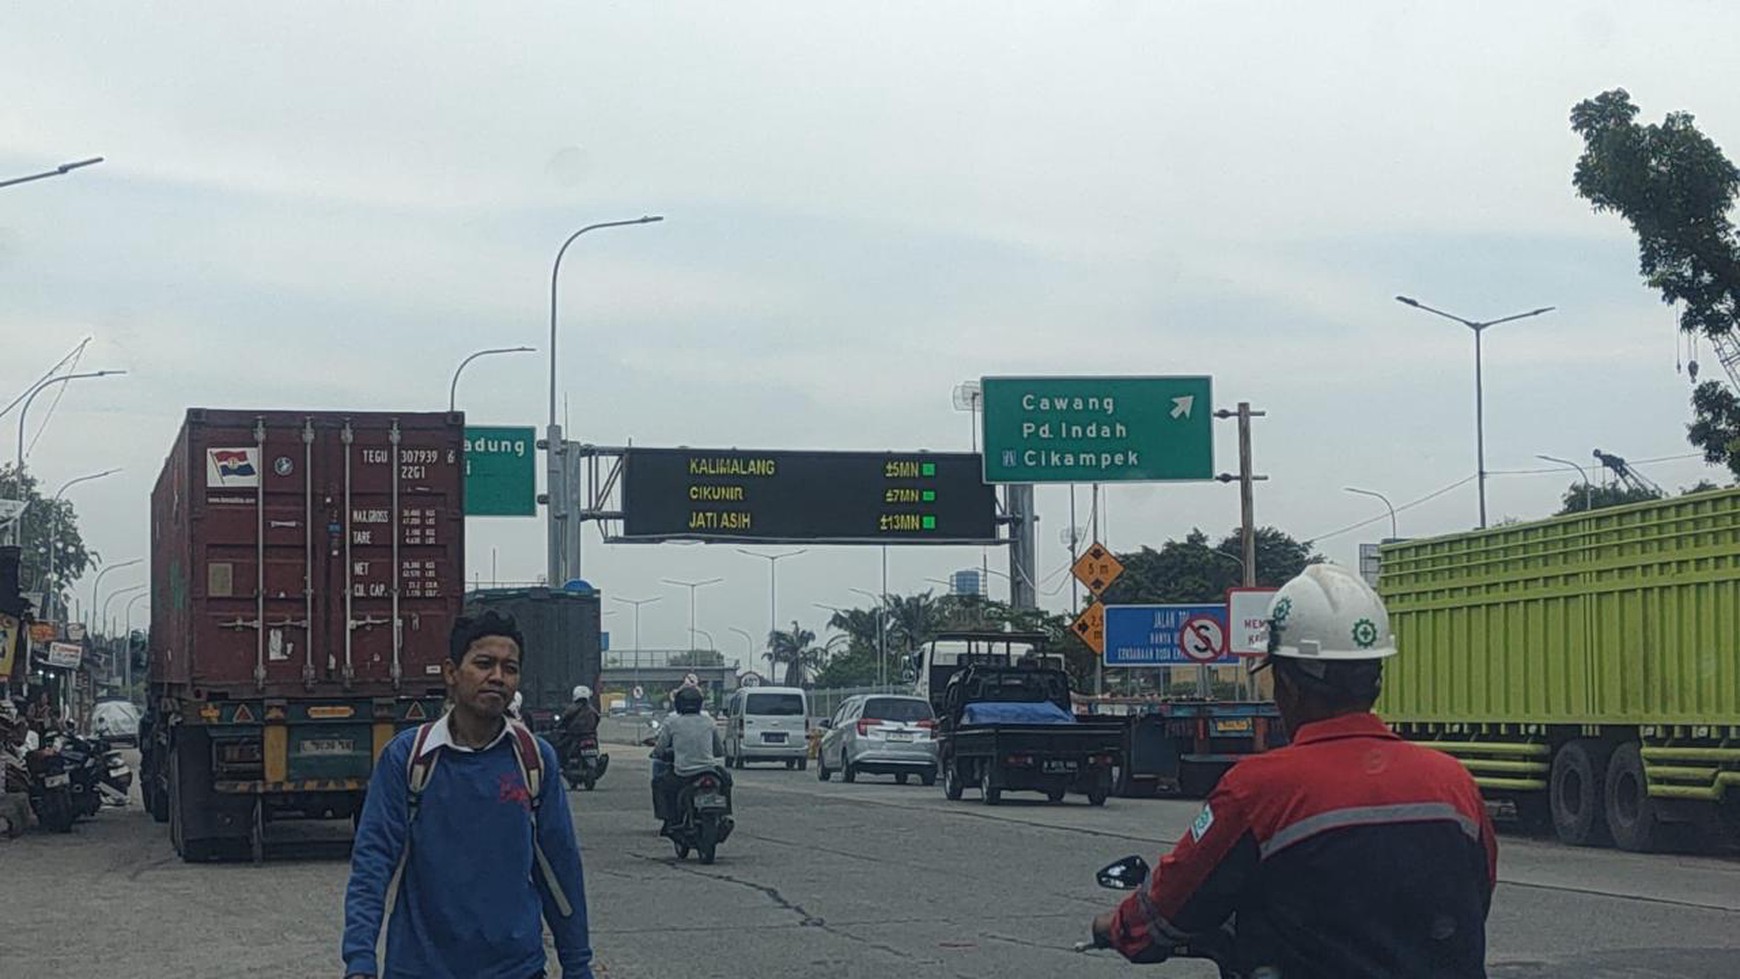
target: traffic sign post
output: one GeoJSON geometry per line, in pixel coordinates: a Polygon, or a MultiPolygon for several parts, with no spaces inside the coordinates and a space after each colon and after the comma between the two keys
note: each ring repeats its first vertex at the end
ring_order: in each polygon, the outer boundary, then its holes
{"type": "Polygon", "coordinates": [[[536,430],[530,427],[467,427],[465,431],[465,492],[464,511],[467,516],[496,516],[527,517],[536,516],[536,430]]]}
{"type": "Polygon", "coordinates": [[[1096,542],[1083,552],[1072,567],[1072,574],[1079,581],[1097,598],[1122,574],[1125,568],[1121,561],[1101,544],[1096,542]]]}
{"type": "Polygon", "coordinates": [[[1233,663],[1227,648],[1227,607],[1217,604],[1172,604],[1168,605],[1117,605],[1105,607],[1103,663],[1109,667],[1134,667],[1220,665],[1233,663]]]}
{"type": "Polygon", "coordinates": [[[981,480],[979,457],[966,453],[808,452],[773,450],[630,448],[622,450],[622,532],[610,540],[623,542],[685,540],[779,543],[904,544],[998,543],[995,491],[981,480]]]}
{"type": "Polygon", "coordinates": [[[1213,479],[1212,378],[1205,376],[1150,377],[985,377],[981,382],[985,482],[992,483],[1072,483],[1199,481],[1213,479]]]}
{"type": "Polygon", "coordinates": [[[1071,630],[1091,649],[1098,654],[1103,654],[1105,650],[1105,640],[1106,606],[1095,601],[1079,614],[1071,623],[1071,630]]]}

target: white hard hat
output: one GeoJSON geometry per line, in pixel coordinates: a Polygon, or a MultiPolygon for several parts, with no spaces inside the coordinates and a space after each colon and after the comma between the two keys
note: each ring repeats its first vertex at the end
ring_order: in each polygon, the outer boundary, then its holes
{"type": "Polygon", "coordinates": [[[1302,573],[1284,584],[1270,601],[1270,656],[1327,661],[1355,661],[1384,659],[1397,653],[1385,606],[1379,596],[1361,577],[1335,564],[1321,563],[1308,566],[1302,573]]]}
{"type": "Polygon", "coordinates": [[[591,699],[592,695],[591,689],[585,685],[578,685],[573,688],[571,700],[578,701],[584,699],[591,699]]]}

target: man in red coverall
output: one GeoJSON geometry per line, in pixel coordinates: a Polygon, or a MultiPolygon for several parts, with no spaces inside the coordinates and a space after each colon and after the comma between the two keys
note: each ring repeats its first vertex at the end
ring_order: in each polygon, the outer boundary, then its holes
{"type": "Polygon", "coordinates": [[[1288,747],[1243,759],[1222,778],[1191,828],[1138,891],[1092,923],[1096,945],[1113,947],[1133,962],[1158,962],[1190,938],[1232,925],[1232,968],[1242,975],[1304,979],[1485,978],[1485,922],[1496,877],[1497,843],[1478,788],[1459,761],[1396,737],[1371,710],[1380,690],[1383,661],[1397,652],[1383,603],[1362,579],[1335,565],[1317,564],[1282,587],[1271,603],[1270,654],[1254,668],[1275,670],[1275,700],[1292,740],[1288,747]]]}

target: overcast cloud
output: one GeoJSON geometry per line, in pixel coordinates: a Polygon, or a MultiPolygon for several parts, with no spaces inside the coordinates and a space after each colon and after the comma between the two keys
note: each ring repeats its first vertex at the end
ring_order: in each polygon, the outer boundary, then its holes
{"type": "MultiPolygon", "coordinates": [[[[479,346],[545,345],[549,260],[578,225],[660,212],[666,223],[589,235],[565,264],[560,369],[574,436],[591,442],[761,447],[967,449],[971,422],[949,404],[955,383],[995,373],[1211,373],[1220,407],[1245,399],[1270,413],[1256,424],[1259,520],[1307,538],[1374,515],[1374,501],[1342,492],[1352,484],[1410,501],[1473,473],[1472,350],[1466,330],[1395,304],[1398,292],[1477,318],[1556,304],[1550,316],[1493,329],[1486,344],[1489,468],[1537,469],[1536,452],[1583,460],[1595,446],[1639,460],[1686,454],[1687,378],[1676,373],[1673,316],[1636,278],[1635,246],[1621,220],[1590,214],[1568,183],[1579,145],[1565,121],[1574,101],[1624,85],[1652,118],[1682,107],[1731,152],[1740,135],[1732,52],[1740,11],[1719,3],[739,3],[211,4],[17,5],[0,31],[0,178],[99,153],[109,162],[63,178],[0,190],[0,391],[17,392],[87,334],[96,337],[83,365],[129,369],[129,377],[71,386],[29,461],[47,483],[117,464],[126,474],[78,490],[87,542],[113,560],[145,553],[147,493],[187,406],[440,409],[456,361],[479,346]]],[[[767,627],[766,566],[722,547],[601,547],[589,532],[585,576],[615,596],[668,598],[642,615],[643,646],[683,646],[686,604],[660,577],[729,577],[702,595],[700,621],[731,652],[767,627]]],[[[1116,487],[1106,502],[1108,543],[1119,550],[1238,522],[1233,487],[1116,487]]],[[[856,604],[851,587],[877,588],[877,550],[830,548],[782,565],[779,617],[821,626],[815,603],[856,604]]],[[[482,361],[466,375],[460,404],[479,423],[542,424],[543,355],[482,361]]],[[[531,580],[544,565],[541,521],[472,520],[468,567],[486,579],[531,580]]],[[[1041,568],[1049,607],[1067,604],[1064,489],[1041,489],[1041,568]]],[[[1569,480],[1560,474],[1492,478],[1493,518],[1547,515],[1569,480]]],[[[1477,519],[1472,484],[1401,515],[1409,537],[1467,529],[1477,519]]],[[[891,589],[911,592],[982,555],[962,549],[894,551],[891,589]]],[[[1723,474],[1682,459],[1646,468],[1669,488],[1723,474]]],[[[1377,525],[1320,544],[1337,561],[1388,529],[1377,525]]],[[[1222,425],[1217,464],[1237,465],[1231,424],[1222,425]]],[[[626,648],[626,613],[606,621],[626,648]]]]}

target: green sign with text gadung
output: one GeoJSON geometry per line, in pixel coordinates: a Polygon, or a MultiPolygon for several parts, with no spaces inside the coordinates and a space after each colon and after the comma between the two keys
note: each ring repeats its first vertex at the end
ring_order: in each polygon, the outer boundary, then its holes
{"type": "Polygon", "coordinates": [[[530,517],[537,514],[536,491],[536,430],[531,427],[467,427],[465,431],[465,512],[467,516],[530,517]]]}
{"type": "Polygon", "coordinates": [[[1213,479],[1212,380],[1209,376],[1162,376],[1154,377],[988,377],[981,379],[984,476],[986,483],[1081,483],[1199,481],[1213,479]]]}

